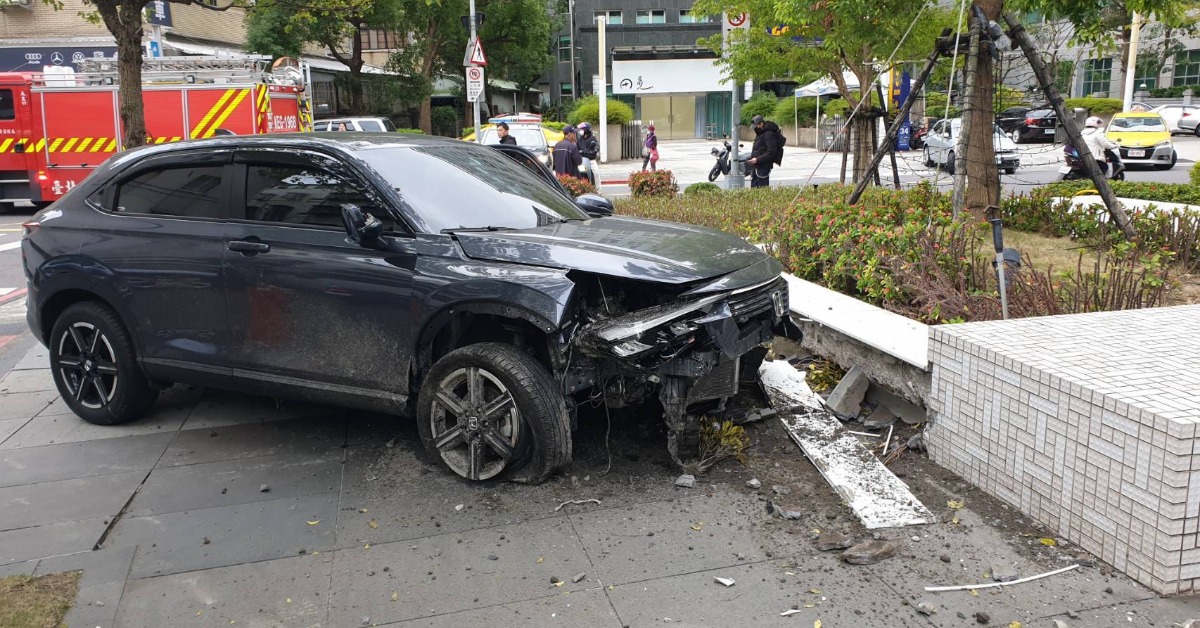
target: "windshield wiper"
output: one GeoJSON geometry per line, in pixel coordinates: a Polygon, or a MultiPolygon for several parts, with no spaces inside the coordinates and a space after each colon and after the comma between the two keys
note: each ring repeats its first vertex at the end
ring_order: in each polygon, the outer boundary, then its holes
{"type": "Polygon", "coordinates": [[[486,226],[482,227],[470,227],[448,228],[440,230],[440,234],[452,234],[458,232],[491,232],[513,230],[515,229],[512,227],[498,226],[486,226]]]}

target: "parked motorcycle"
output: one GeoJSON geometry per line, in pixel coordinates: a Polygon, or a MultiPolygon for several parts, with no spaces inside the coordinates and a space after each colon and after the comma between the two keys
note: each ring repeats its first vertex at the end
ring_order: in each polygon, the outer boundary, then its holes
{"type": "MultiPolygon", "coordinates": [[[[1068,144],[1064,147],[1065,165],[1059,168],[1060,181],[1070,180],[1091,179],[1087,173],[1082,160],[1073,146],[1068,144]]],[[[1109,165],[1108,171],[1112,180],[1125,180],[1124,167],[1118,155],[1114,160],[1113,151],[1105,150],[1106,160],[1109,165]]]]}
{"type": "MultiPolygon", "coordinates": [[[[731,170],[730,154],[732,149],[731,143],[727,140],[723,142],[723,148],[711,148],[711,154],[717,159],[716,163],[710,171],[708,175],[708,182],[714,182],[721,174],[728,175],[731,170]]],[[[743,147],[739,142],[739,149],[743,147]]]]}
{"type": "Polygon", "coordinates": [[[928,128],[922,127],[915,130],[910,137],[909,144],[910,149],[915,150],[922,149],[925,145],[925,138],[928,133],[928,128]]]}

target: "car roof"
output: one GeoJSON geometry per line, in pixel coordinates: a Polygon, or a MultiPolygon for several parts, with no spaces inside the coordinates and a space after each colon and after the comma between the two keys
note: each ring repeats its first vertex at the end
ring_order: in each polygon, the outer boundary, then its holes
{"type": "Polygon", "coordinates": [[[461,146],[473,143],[451,138],[418,134],[408,134],[384,132],[310,132],[302,133],[227,136],[143,146],[123,153],[123,155],[136,155],[138,160],[157,155],[165,155],[178,151],[193,150],[200,146],[209,147],[215,150],[245,148],[270,148],[275,147],[309,149],[322,149],[353,153],[368,150],[391,148],[409,148],[443,146],[461,146]]]}
{"type": "Polygon", "coordinates": [[[1112,117],[1117,118],[1162,118],[1157,112],[1119,112],[1112,117]]]}
{"type": "Polygon", "coordinates": [[[363,120],[380,120],[384,119],[383,117],[361,116],[355,116],[351,117],[327,118],[317,120],[314,122],[337,122],[363,120]]]}

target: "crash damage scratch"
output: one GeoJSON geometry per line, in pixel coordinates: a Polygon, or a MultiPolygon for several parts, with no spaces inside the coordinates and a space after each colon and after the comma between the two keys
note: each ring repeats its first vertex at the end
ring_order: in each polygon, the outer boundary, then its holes
{"type": "Polygon", "coordinates": [[[873,529],[931,523],[935,521],[933,514],[911,493],[907,485],[898,478],[860,443],[825,406],[823,402],[807,385],[804,374],[784,360],[763,362],[759,372],[761,382],[788,433],[829,483],[855,512],[867,529],[873,529]]]}

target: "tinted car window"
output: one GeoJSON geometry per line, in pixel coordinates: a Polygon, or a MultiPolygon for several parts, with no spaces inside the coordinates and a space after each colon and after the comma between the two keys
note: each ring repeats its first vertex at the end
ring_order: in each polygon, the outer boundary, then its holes
{"type": "Polygon", "coordinates": [[[269,165],[249,164],[247,168],[246,201],[246,220],[313,226],[343,227],[341,205],[349,203],[357,205],[382,219],[387,215],[378,211],[355,183],[317,167],[299,164],[283,165],[269,165]]]}
{"type": "Polygon", "coordinates": [[[11,120],[15,119],[15,103],[12,89],[0,89],[0,120],[11,120]]]}
{"type": "MultiPolygon", "coordinates": [[[[544,134],[540,129],[522,128],[510,128],[510,134],[517,140],[517,145],[525,147],[537,147],[544,148],[548,145],[544,134]]],[[[499,144],[500,140],[495,128],[482,130],[482,144],[499,144]]]]}
{"type": "Polygon", "coordinates": [[[488,148],[463,144],[459,146],[437,146],[364,150],[359,153],[435,231],[459,228],[501,227],[522,229],[569,219],[587,219],[586,215],[565,196],[510,159],[488,148]]]}
{"type": "Polygon", "coordinates": [[[394,124],[388,119],[383,119],[384,130],[388,132],[395,132],[396,128],[394,124]]]}
{"type": "Polygon", "coordinates": [[[357,122],[361,131],[370,132],[382,132],[385,130],[383,125],[378,120],[361,120],[357,122]]]}
{"type": "Polygon", "coordinates": [[[200,167],[187,167],[153,170],[121,183],[117,189],[115,203],[116,211],[123,213],[165,215],[198,218],[221,218],[223,214],[220,201],[223,166],[216,165],[200,167]]]}

